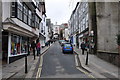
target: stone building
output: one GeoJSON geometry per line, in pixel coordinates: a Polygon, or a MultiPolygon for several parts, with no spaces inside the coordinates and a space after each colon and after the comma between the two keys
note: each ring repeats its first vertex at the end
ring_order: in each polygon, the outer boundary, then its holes
{"type": "Polygon", "coordinates": [[[91,23],[96,27],[91,26],[89,26],[94,28],[92,28],[93,30],[95,35],[94,40],[96,44],[96,48],[98,57],[102,58],[112,63],[117,65],[118,63],[118,46],[116,42],[116,36],[118,33],[119,28],[120,30],[119,22],[120,18],[119,17],[119,9],[120,5],[119,2],[97,2],[93,4],[96,9],[95,16],[92,16],[96,18],[94,18],[95,20],[93,21],[97,23],[91,23]]]}
{"type": "Polygon", "coordinates": [[[86,42],[89,41],[93,43],[93,45],[91,44],[89,45],[93,47],[93,53],[99,57],[107,61],[116,65],[120,64],[119,62],[118,64],[118,46],[116,40],[117,36],[116,36],[119,32],[120,34],[120,15],[119,17],[120,11],[120,2],[80,2],[78,3],[77,3],[76,7],[71,15],[69,22],[71,35],[71,41],[72,39],[74,45],[74,42],[77,48],[77,43],[79,46],[81,41],[82,43],[82,40],[86,40],[86,42]],[[76,39],[75,41],[73,37],[75,35],[76,39]],[[76,19],[76,14],[78,10],[77,18],[76,19]],[[91,35],[91,31],[93,32],[92,37],[91,35]],[[76,30],[78,29],[79,31],[76,30]],[[85,21],[84,19],[85,17],[85,21]],[[78,40],[79,38],[79,42],[78,40]],[[80,37],[77,37],[78,36],[80,37]]]}

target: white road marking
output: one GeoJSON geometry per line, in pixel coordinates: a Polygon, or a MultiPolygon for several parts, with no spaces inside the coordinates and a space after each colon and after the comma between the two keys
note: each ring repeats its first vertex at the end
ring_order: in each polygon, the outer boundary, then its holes
{"type": "Polygon", "coordinates": [[[77,69],[87,75],[91,78],[95,78],[97,80],[94,76],[85,71],[79,67],[78,68],[79,65],[78,64],[77,55],[75,55],[75,64],[77,69]]]}
{"type": "Polygon", "coordinates": [[[75,55],[75,65],[78,66],[80,66],[78,64],[77,55],[75,55]]]}

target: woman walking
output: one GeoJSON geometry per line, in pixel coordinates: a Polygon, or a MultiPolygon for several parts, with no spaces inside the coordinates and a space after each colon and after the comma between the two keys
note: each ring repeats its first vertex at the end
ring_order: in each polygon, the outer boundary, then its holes
{"type": "Polygon", "coordinates": [[[40,41],[38,41],[36,45],[37,51],[37,57],[40,53],[40,41]]]}

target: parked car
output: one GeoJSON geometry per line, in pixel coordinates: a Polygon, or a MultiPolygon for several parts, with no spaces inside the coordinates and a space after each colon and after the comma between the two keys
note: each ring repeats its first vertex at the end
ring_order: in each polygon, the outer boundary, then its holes
{"type": "Polygon", "coordinates": [[[73,51],[73,47],[72,44],[68,43],[65,43],[62,48],[62,52],[65,53],[73,53],[74,49],[73,51]]]}

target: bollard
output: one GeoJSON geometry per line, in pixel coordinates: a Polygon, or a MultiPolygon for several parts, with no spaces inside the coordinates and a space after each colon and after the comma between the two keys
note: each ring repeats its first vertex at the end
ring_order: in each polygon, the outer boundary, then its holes
{"type": "Polygon", "coordinates": [[[35,50],[33,50],[34,59],[35,61],[35,50]]]}
{"type": "Polygon", "coordinates": [[[84,65],[88,65],[88,49],[87,51],[86,60],[86,64],[84,65]]]}
{"type": "Polygon", "coordinates": [[[25,56],[25,73],[27,73],[27,53],[25,56]]]}

